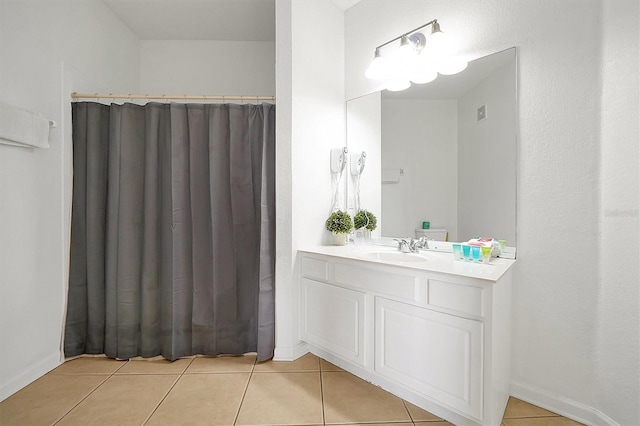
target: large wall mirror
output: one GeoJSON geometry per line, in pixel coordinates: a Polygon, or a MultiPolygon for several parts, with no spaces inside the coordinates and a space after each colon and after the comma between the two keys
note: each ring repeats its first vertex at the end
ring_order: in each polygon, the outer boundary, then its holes
{"type": "Polygon", "coordinates": [[[511,48],[470,62],[467,69],[456,75],[440,76],[431,83],[413,86],[403,92],[376,92],[347,102],[347,141],[350,152],[368,149],[368,161],[380,145],[380,172],[368,170],[363,173],[360,191],[380,194],[379,235],[385,237],[414,237],[426,220],[432,229],[447,229],[449,241],[465,241],[478,236],[504,238],[509,246],[516,246],[517,75],[516,68],[516,48],[511,48]],[[375,180],[363,180],[368,172],[375,180]]]}

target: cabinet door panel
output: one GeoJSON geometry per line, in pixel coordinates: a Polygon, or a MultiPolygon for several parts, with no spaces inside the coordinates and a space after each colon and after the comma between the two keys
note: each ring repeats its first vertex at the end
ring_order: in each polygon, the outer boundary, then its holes
{"type": "Polygon", "coordinates": [[[482,323],[382,298],[375,297],[375,368],[377,372],[391,379],[398,381],[431,398],[478,419],[482,419],[482,323]]]}
{"type": "Polygon", "coordinates": [[[303,314],[302,337],[307,341],[320,346],[351,361],[364,365],[364,312],[365,294],[355,291],[304,278],[302,282],[303,314]]]}

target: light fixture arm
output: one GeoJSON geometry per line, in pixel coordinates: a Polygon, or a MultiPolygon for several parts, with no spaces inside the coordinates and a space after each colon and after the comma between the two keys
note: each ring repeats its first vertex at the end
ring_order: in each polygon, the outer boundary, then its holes
{"type": "Polygon", "coordinates": [[[403,34],[376,47],[376,51],[377,50],[389,44],[401,39],[402,37],[409,36],[409,35],[418,31],[430,25],[437,24],[437,19],[433,19],[433,20],[427,23],[407,32],[403,34]]]}
{"type": "Polygon", "coordinates": [[[365,77],[371,80],[384,81],[385,89],[391,91],[401,91],[410,87],[411,83],[424,84],[433,81],[439,74],[450,75],[460,72],[467,67],[467,62],[450,56],[450,40],[442,34],[437,18],[400,35],[376,47],[373,59],[365,71],[365,77]],[[401,44],[395,53],[386,58],[381,53],[381,49],[399,40],[401,44]],[[429,35],[421,30],[431,25],[431,31],[429,35]]]}

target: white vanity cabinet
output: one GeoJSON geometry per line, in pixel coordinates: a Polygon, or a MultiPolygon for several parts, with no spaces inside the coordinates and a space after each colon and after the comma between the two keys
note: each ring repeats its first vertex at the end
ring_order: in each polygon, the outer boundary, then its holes
{"type": "MultiPolygon", "coordinates": [[[[451,274],[429,270],[429,261],[416,265],[402,265],[362,260],[347,254],[343,256],[302,250],[299,254],[301,277],[301,339],[308,343],[311,352],[455,424],[499,425],[509,396],[511,293],[511,264],[501,264],[504,270],[490,279],[476,278],[468,269],[465,274],[456,273],[453,259],[451,274]]],[[[475,267],[493,268],[497,265],[469,265],[475,267]]]]}

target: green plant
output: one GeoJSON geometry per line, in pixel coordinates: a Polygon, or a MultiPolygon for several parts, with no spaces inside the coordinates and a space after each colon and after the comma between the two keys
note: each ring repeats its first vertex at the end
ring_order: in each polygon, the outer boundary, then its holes
{"type": "Polygon", "coordinates": [[[377,224],[377,220],[374,214],[366,210],[360,210],[354,217],[354,225],[355,229],[359,229],[365,227],[367,230],[372,231],[376,229],[377,224]]]}
{"type": "Polygon", "coordinates": [[[351,216],[347,213],[343,211],[334,211],[329,217],[326,222],[326,229],[332,232],[337,233],[347,233],[353,228],[351,216]]]}

